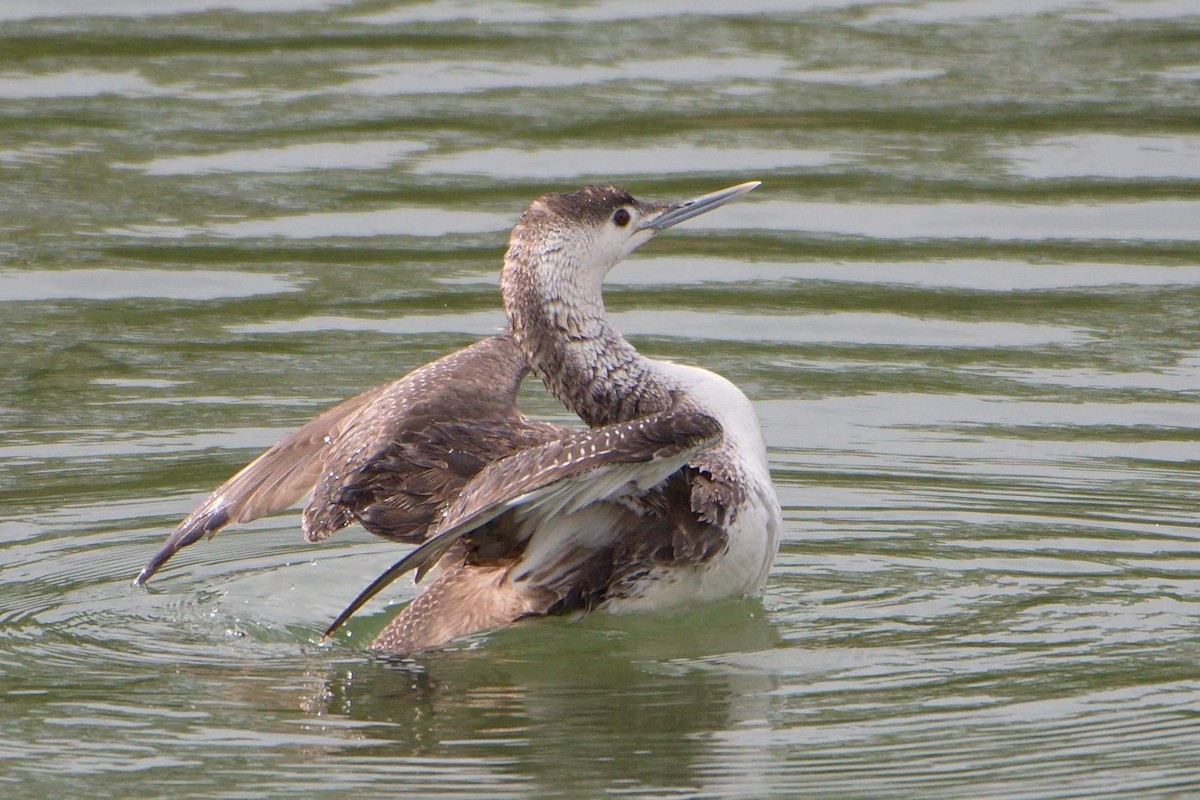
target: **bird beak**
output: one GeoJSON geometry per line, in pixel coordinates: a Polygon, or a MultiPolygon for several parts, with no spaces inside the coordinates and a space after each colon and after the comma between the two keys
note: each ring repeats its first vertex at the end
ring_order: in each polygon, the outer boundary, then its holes
{"type": "Polygon", "coordinates": [[[748,193],[760,185],[760,181],[751,181],[717,191],[684,201],[660,206],[649,213],[638,226],[638,230],[650,230],[656,233],[726,204],[748,193]]]}

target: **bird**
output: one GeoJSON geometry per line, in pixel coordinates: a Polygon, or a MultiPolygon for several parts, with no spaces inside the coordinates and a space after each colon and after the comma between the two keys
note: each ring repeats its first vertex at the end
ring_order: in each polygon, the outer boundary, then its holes
{"type": "Polygon", "coordinates": [[[500,332],[332,407],[273,446],[226,481],[180,523],[134,581],[141,586],[180,549],[233,524],[280,512],[310,496],[301,516],[305,538],[314,543],[355,522],[383,538],[415,546],[364,589],[324,632],[324,641],[369,600],[410,570],[419,584],[431,570],[436,575],[372,641],[369,648],[396,656],[416,653],[529,618],[607,611],[614,613],[665,611],[762,592],[778,548],[783,520],[759,420],[747,396],[727,379],[704,369],[643,356],[614,328],[604,311],[603,279],[616,264],[668,228],[740,198],[761,184],[754,180],[673,204],[641,201],[614,185],[588,185],[578,191],[540,196],[521,215],[511,233],[501,272],[501,294],[508,325],[500,332]],[[530,371],[587,427],[530,418],[518,408],[518,391],[530,371]]]}

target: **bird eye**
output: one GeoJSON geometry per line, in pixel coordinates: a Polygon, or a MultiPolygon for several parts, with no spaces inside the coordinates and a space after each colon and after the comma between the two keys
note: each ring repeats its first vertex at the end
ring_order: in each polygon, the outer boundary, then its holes
{"type": "Polygon", "coordinates": [[[619,227],[624,227],[631,221],[631,215],[629,211],[623,208],[616,210],[612,217],[613,222],[619,227]]]}

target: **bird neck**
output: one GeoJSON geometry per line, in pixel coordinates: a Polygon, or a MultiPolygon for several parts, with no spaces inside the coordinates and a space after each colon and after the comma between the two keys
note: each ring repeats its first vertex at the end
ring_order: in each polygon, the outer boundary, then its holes
{"type": "Polygon", "coordinates": [[[502,292],[510,329],[532,369],[553,394],[592,427],[636,418],[667,409],[671,404],[670,390],[652,361],[641,355],[609,322],[600,289],[602,274],[590,278],[586,271],[562,262],[561,253],[530,255],[514,243],[506,256],[502,279],[502,292]]]}

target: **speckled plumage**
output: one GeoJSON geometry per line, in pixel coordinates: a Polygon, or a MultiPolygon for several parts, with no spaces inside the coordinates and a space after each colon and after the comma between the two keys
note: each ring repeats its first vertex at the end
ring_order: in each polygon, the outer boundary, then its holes
{"type": "Polygon", "coordinates": [[[778,544],[780,517],[753,408],[738,389],[712,372],[643,358],[608,322],[600,292],[604,274],[620,260],[664,228],[727,202],[754,187],[746,184],[681,204],[644,204],[617,187],[588,187],[576,193],[544,196],[533,203],[514,228],[501,277],[508,330],[332,408],[263,454],[222,486],[179,526],[137,579],[144,582],[179,549],[226,526],[282,510],[313,492],[304,512],[304,535],[314,542],[355,521],[382,537],[420,545],[370,584],[329,628],[329,634],[379,590],[410,569],[420,578],[436,565],[438,576],[385,629],[371,646],[391,652],[414,652],[525,617],[606,608],[616,611],[670,607],[760,590],[778,544]],[[589,426],[584,430],[532,420],[518,410],[515,396],[529,369],[589,426]]]}
{"type": "Polygon", "coordinates": [[[522,216],[513,230],[501,275],[502,295],[510,328],[531,366],[553,394],[593,426],[644,416],[667,408],[671,402],[670,393],[642,356],[608,323],[600,290],[604,274],[584,267],[579,254],[570,249],[580,238],[581,218],[599,225],[617,208],[630,207],[652,211],[658,207],[638,202],[621,188],[589,186],[576,193],[540,197],[522,216]]]}
{"type": "Polygon", "coordinates": [[[233,523],[243,523],[283,511],[312,493],[303,515],[305,538],[315,542],[356,521],[377,535],[403,542],[419,542],[440,513],[447,497],[453,497],[484,465],[520,449],[554,439],[573,429],[525,418],[516,407],[517,390],[529,369],[510,335],[492,337],[431,363],[394,382],[376,387],[333,407],[273,446],[218,488],[180,524],[138,577],[139,584],[147,580],[178,550],[233,523]]]}

